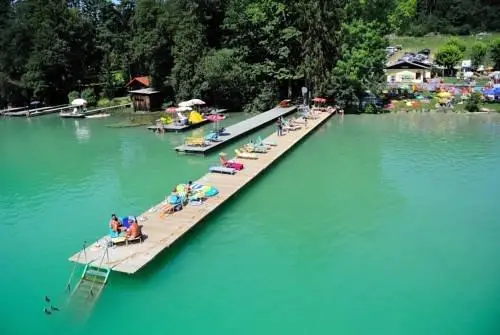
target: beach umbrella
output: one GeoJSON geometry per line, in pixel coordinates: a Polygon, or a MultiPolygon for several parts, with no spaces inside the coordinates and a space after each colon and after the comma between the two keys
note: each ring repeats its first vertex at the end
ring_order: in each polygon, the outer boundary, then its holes
{"type": "Polygon", "coordinates": [[[188,100],[194,105],[204,105],[206,104],[203,100],[194,98],[195,99],[188,100]]]}
{"type": "Polygon", "coordinates": [[[76,98],[78,99],[74,99],[71,103],[71,105],[76,106],[82,106],[88,103],[87,102],[86,100],[81,98],[76,98]]]}
{"type": "Polygon", "coordinates": [[[185,106],[182,106],[175,108],[175,112],[184,112],[191,111],[192,109],[191,107],[185,106]]]}
{"type": "Polygon", "coordinates": [[[169,107],[164,111],[168,113],[173,113],[177,112],[177,108],[175,107],[169,107]]]}
{"type": "Polygon", "coordinates": [[[184,101],[179,103],[179,105],[178,103],[179,107],[191,107],[195,105],[191,100],[187,100],[189,101],[184,101]]]}

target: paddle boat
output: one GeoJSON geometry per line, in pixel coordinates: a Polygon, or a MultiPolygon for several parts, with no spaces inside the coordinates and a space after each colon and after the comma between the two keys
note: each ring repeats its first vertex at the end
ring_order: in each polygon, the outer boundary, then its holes
{"type": "Polygon", "coordinates": [[[58,115],[62,118],[85,118],[86,116],[86,115],[81,109],[75,108],[70,112],[66,111],[67,112],[61,111],[58,115]]]}

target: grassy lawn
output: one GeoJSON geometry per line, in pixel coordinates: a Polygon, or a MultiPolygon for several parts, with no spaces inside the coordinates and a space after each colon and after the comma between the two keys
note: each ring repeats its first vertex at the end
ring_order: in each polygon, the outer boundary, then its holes
{"type": "MultiPolygon", "coordinates": [[[[441,79],[444,83],[449,84],[455,85],[458,84],[466,84],[466,82],[465,81],[461,79],[457,79],[456,77],[441,77],[441,79]]],[[[489,82],[489,80],[485,78],[481,78],[476,80],[476,85],[481,86],[483,86],[489,82]]]]}
{"type": "MultiPolygon", "coordinates": [[[[445,44],[451,36],[449,35],[435,35],[437,36],[413,37],[393,37],[389,39],[390,46],[401,45],[404,49],[397,53],[390,58],[390,61],[395,61],[399,58],[406,52],[417,52],[424,48],[429,48],[431,51],[431,58],[438,48],[445,44]]],[[[479,41],[486,43],[488,43],[497,38],[500,38],[500,33],[492,33],[492,34],[484,37],[468,36],[455,36],[464,41],[468,48],[465,53],[465,59],[470,59],[470,47],[474,42],[479,41]]]]}

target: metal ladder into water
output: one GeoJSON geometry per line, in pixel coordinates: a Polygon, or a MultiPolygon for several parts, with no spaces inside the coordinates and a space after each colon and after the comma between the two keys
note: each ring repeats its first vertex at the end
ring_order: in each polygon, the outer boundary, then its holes
{"type": "MultiPolygon", "coordinates": [[[[68,300],[68,304],[72,309],[80,314],[84,312],[89,312],[102,292],[108,280],[111,270],[110,268],[103,267],[102,264],[105,257],[108,257],[108,247],[106,246],[100,261],[98,265],[93,264],[93,261],[86,264],[79,281],[73,290],[68,300]]],[[[69,282],[67,288],[70,289],[69,282]]],[[[83,252],[85,252],[85,248],[84,246],[83,252]]]]}

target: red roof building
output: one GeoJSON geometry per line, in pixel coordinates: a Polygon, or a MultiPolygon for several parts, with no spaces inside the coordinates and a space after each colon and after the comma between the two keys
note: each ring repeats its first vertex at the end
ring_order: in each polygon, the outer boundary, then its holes
{"type": "Polygon", "coordinates": [[[140,89],[149,88],[150,86],[150,80],[148,76],[138,76],[129,81],[125,86],[126,87],[130,90],[136,90],[140,89]]]}

